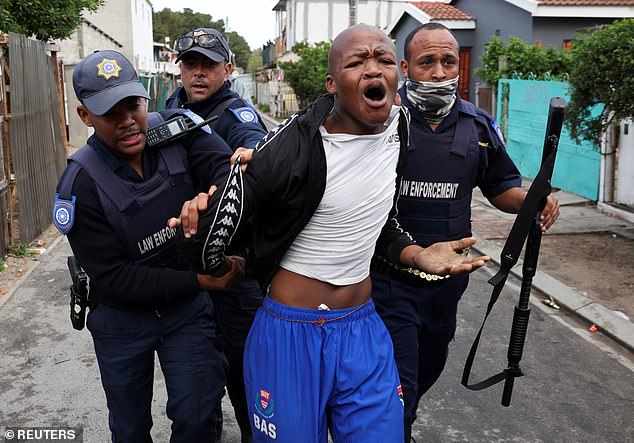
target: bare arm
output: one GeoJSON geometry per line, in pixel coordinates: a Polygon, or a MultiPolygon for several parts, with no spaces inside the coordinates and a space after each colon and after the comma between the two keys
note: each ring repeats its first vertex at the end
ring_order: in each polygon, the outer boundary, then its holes
{"type": "MultiPolygon", "coordinates": [[[[527,192],[520,188],[514,187],[492,198],[488,198],[491,204],[501,211],[509,213],[518,213],[521,206],[526,196],[527,192]]],[[[558,217],[560,213],[559,203],[557,198],[551,193],[547,198],[545,206],[541,214],[541,229],[543,233],[553,224],[558,217]]]]}
{"type": "Polygon", "coordinates": [[[490,259],[488,256],[472,257],[466,257],[458,252],[476,243],[475,238],[471,237],[453,241],[436,243],[426,248],[416,245],[410,245],[402,250],[400,260],[406,266],[422,270],[428,273],[440,275],[457,275],[466,272],[471,272],[483,266],[490,259]]]}

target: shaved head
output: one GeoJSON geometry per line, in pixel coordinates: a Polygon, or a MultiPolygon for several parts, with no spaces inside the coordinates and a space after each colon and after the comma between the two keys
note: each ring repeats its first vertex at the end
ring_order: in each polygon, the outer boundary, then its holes
{"type": "Polygon", "coordinates": [[[328,56],[328,73],[332,74],[340,69],[342,52],[348,48],[349,48],[351,41],[361,34],[369,33],[378,36],[388,44],[395,53],[395,48],[393,43],[387,35],[377,27],[362,23],[347,28],[336,36],[331,45],[328,56]]]}
{"type": "Polygon", "coordinates": [[[358,24],[343,31],[334,40],[330,48],[328,60],[328,74],[326,80],[326,90],[334,95],[334,109],[324,124],[327,130],[332,133],[338,132],[352,134],[368,134],[382,132],[385,128],[384,124],[389,117],[397,88],[398,70],[394,45],[387,35],[376,27],[365,24],[358,24]]]}

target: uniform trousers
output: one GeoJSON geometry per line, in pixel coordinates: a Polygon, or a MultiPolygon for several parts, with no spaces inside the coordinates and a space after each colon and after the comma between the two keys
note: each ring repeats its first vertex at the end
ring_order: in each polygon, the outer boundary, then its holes
{"type": "Polygon", "coordinates": [[[245,356],[245,379],[250,417],[255,442],[327,443],[329,427],[334,442],[365,442],[400,443],[403,439],[403,408],[397,371],[394,361],[392,344],[385,326],[377,314],[372,301],[356,307],[329,311],[297,308],[277,303],[266,297],[263,306],[258,312],[247,341],[245,356]]]}
{"type": "Polygon", "coordinates": [[[114,443],[138,443],[151,442],[150,430],[152,426],[151,405],[153,393],[155,352],[158,357],[165,379],[168,399],[166,409],[167,416],[172,421],[170,443],[211,442],[215,436],[215,409],[224,392],[226,361],[219,349],[219,345],[213,324],[213,307],[206,293],[200,293],[194,297],[163,311],[138,313],[119,310],[100,304],[88,314],[87,325],[92,335],[109,411],[109,425],[114,443]]]}
{"type": "Polygon", "coordinates": [[[243,360],[246,341],[257,311],[264,299],[256,279],[243,279],[227,290],[219,291],[209,291],[215,310],[215,319],[218,333],[222,336],[223,350],[228,362],[229,368],[227,375],[227,388],[236,419],[243,435],[251,434],[243,374],[243,360]]]}
{"type": "Polygon", "coordinates": [[[468,284],[468,274],[430,282],[424,282],[420,285],[415,285],[387,277],[384,273],[372,271],[372,296],[378,313],[385,323],[394,344],[395,358],[402,386],[405,406],[404,415],[405,443],[410,441],[412,423],[416,420],[416,411],[421,398],[440,376],[447,360],[449,343],[453,340],[456,328],[457,305],[468,284]]]}

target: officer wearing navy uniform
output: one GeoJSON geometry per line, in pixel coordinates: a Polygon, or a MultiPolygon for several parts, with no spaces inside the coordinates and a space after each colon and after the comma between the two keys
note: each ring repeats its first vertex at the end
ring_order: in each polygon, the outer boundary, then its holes
{"type": "MultiPolygon", "coordinates": [[[[176,62],[180,65],[182,85],[167,101],[167,107],[190,109],[206,119],[214,115],[219,116],[213,128],[234,151],[239,148],[253,148],[268,132],[256,110],[235,92],[231,88],[229,79],[232,69],[229,46],[224,37],[219,31],[208,28],[198,28],[177,39],[175,45],[179,53],[176,62]]],[[[246,339],[258,309],[263,301],[263,295],[255,279],[248,270],[245,278],[226,291],[215,291],[210,293],[216,307],[216,319],[224,344],[224,351],[229,363],[227,388],[242,435],[242,442],[248,442],[251,438],[243,378],[243,356],[246,339]]]]}
{"type": "MultiPolygon", "coordinates": [[[[208,442],[215,438],[216,406],[224,393],[226,362],[213,326],[213,305],[204,291],[226,287],[241,276],[242,261],[232,257],[228,260],[229,276],[218,278],[191,272],[177,252],[174,239],[175,231],[165,226],[169,217],[178,213],[183,202],[201,190],[221,181],[228,172],[231,151],[224,141],[209,129],[194,131],[181,142],[172,142],[156,148],[146,148],[148,121],[146,101],[149,97],[130,62],[117,51],[103,50],[89,55],[75,67],[72,84],[80,103],[76,111],[84,123],[95,131],[84,146],[69,158],[69,164],[59,182],[53,215],[54,223],[68,238],[73,252],[89,276],[91,308],[86,322],[93,340],[109,411],[109,423],[113,442],[151,442],[151,406],[156,352],[165,377],[168,397],[166,412],[172,423],[172,442],[208,442]]],[[[157,123],[170,115],[151,113],[148,119],[157,123]]]]}
{"type": "MultiPolygon", "coordinates": [[[[450,31],[441,24],[431,22],[413,31],[405,40],[401,69],[406,81],[399,91],[403,104],[411,113],[409,151],[398,206],[398,219],[402,227],[422,246],[471,236],[471,206],[472,189],[477,186],[495,207],[506,212],[517,213],[526,194],[521,188],[521,175],[506,152],[504,141],[496,122],[488,113],[457,96],[459,56],[459,45],[450,31]]],[[[445,366],[449,344],[455,334],[457,305],[468,284],[469,274],[449,277],[412,272],[389,265],[380,257],[375,257],[372,295],[379,314],[385,322],[394,343],[396,361],[403,390],[405,409],[405,441],[409,442],[418,404],[423,394],[435,383],[445,366]]],[[[542,229],[546,230],[560,213],[556,197],[551,195],[542,214],[542,229]]]]}

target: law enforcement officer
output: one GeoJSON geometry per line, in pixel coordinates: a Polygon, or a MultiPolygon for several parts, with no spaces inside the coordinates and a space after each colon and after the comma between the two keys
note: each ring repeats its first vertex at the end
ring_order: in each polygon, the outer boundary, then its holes
{"type": "Polygon", "coordinates": [[[334,442],[402,442],[403,405],[390,337],[371,300],[370,261],[375,249],[397,262],[429,271],[455,274],[480,268],[488,258],[466,258],[454,252],[474,243],[472,238],[421,248],[397,225],[395,203],[407,152],[408,113],[395,105],[398,71],[394,45],[387,35],[375,27],[359,24],[344,30],[331,44],[326,82],[328,93],[272,131],[256,149],[243,177],[236,165],[224,193],[202,194],[184,205],[180,220],[170,220],[170,227],[182,222],[178,243],[193,267],[213,270],[237,225],[253,216],[254,222],[248,258],[268,295],[253,324],[245,349],[245,377],[255,442],[326,442],[329,430],[334,442]],[[203,211],[198,226],[198,212],[203,211]]]}
{"type": "MultiPolygon", "coordinates": [[[[219,278],[197,274],[189,270],[177,253],[174,240],[175,231],[166,226],[166,222],[197,190],[206,189],[227,173],[231,151],[222,139],[211,132],[196,131],[182,143],[171,143],[159,148],[146,148],[148,117],[146,106],[147,93],[130,62],[117,51],[103,50],[89,55],[75,67],[72,84],[80,103],[77,110],[82,122],[95,130],[86,145],[70,157],[69,164],[59,182],[53,217],[56,225],[68,238],[73,251],[89,277],[92,306],[86,321],[93,340],[109,411],[109,423],[113,442],[150,442],[154,357],[156,352],[166,380],[168,398],[166,412],[172,423],[172,442],[208,442],[215,437],[216,406],[224,391],[226,362],[214,332],[212,305],[204,290],[224,288],[241,275],[241,263],[232,257],[228,261],[229,275],[219,278]]],[[[163,118],[153,112],[149,117],[159,122],[163,118]]]]}
{"type": "MultiPolygon", "coordinates": [[[[504,141],[495,120],[483,110],[456,96],[459,68],[459,45],[450,31],[439,23],[429,23],[411,32],[404,42],[405,59],[401,61],[401,69],[406,81],[399,91],[403,103],[411,112],[411,141],[398,207],[398,220],[420,245],[426,246],[438,242],[452,240],[471,235],[470,212],[472,189],[477,185],[495,207],[506,212],[517,213],[527,193],[521,189],[521,176],[506,151],[504,141]]],[[[405,408],[405,441],[409,442],[419,400],[440,376],[446,362],[449,344],[455,333],[457,304],[468,283],[468,274],[447,278],[424,274],[413,275],[403,270],[388,269],[375,264],[382,272],[373,272],[373,298],[394,342],[395,356],[403,389],[405,408]]],[[[560,213],[557,199],[551,195],[542,214],[542,230],[546,230],[560,213]]]]}
{"type": "MultiPolygon", "coordinates": [[[[223,35],[215,29],[200,28],[190,32],[176,40],[176,48],[180,52],[175,62],[179,63],[183,85],[169,98],[167,104],[167,108],[184,108],[192,110],[206,119],[214,115],[219,116],[213,128],[234,151],[241,147],[253,149],[259,140],[268,132],[256,110],[230,88],[231,84],[228,80],[232,70],[230,59],[230,49],[223,35]]],[[[242,435],[242,441],[248,441],[251,433],[248,420],[243,377],[243,357],[246,338],[258,308],[262,303],[263,297],[255,279],[248,272],[246,277],[227,291],[218,291],[210,293],[215,305],[217,324],[223,339],[225,354],[229,363],[228,383],[227,388],[242,435]]]]}

